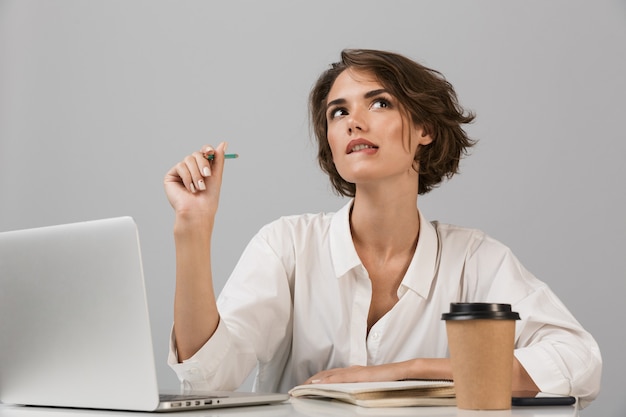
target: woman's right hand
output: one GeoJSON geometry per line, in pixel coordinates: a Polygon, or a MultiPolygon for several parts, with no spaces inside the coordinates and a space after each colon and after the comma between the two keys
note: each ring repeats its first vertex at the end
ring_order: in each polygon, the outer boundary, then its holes
{"type": "Polygon", "coordinates": [[[221,143],[215,149],[208,145],[186,157],[167,172],[164,179],[164,186],[167,197],[176,214],[174,229],[176,252],[176,286],[174,308],[174,325],[178,359],[182,361],[194,355],[209,339],[217,327],[219,318],[212,281],[211,252],[211,236],[218,205],[223,172],[226,143],[221,143]],[[211,154],[215,155],[211,161],[206,158],[211,154]]]}
{"type": "Polygon", "coordinates": [[[195,152],[187,156],[168,171],[164,179],[164,186],[167,197],[177,216],[179,215],[206,216],[214,218],[218,208],[224,163],[224,153],[228,144],[222,142],[215,149],[209,145],[203,146],[200,151],[195,152]],[[210,162],[207,157],[212,154],[215,156],[210,162]]]}

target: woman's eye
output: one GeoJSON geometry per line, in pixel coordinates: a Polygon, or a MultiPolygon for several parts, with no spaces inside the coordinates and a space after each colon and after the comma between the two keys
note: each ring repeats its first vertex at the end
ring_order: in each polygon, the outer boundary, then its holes
{"type": "Polygon", "coordinates": [[[372,105],[372,108],[376,109],[381,108],[385,108],[390,107],[390,103],[388,100],[384,99],[378,99],[374,101],[372,105]]]}
{"type": "Polygon", "coordinates": [[[331,120],[336,118],[347,114],[347,112],[342,108],[336,108],[338,109],[331,110],[329,113],[329,117],[331,120]]]}

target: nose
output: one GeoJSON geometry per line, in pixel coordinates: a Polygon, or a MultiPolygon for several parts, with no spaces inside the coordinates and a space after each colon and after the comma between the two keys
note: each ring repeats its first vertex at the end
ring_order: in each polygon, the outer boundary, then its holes
{"type": "Polygon", "coordinates": [[[355,126],[349,126],[348,131],[349,134],[353,134],[354,133],[358,130],[361,131],[362,129],[357,125],[353,125],[355,126]]]}
{"type": "Polygon", "coordinates": [[[351,134],[355,133],[357,131],[361,131],[366,130],[366,124],[365,117],[358,111],[353,110],[350,114],[348,121],[348,133],[351,134]]]}

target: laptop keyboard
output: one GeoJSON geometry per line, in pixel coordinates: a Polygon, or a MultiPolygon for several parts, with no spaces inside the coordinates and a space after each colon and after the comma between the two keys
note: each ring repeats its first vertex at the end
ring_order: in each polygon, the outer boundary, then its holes
{"type": "Polygon", "coordinates": [[[204,395],[182,394],[160,394],[160,401],[181,401],[202,400],[209,399],[224,398],[224,396],[210,395],[204,395]]]}

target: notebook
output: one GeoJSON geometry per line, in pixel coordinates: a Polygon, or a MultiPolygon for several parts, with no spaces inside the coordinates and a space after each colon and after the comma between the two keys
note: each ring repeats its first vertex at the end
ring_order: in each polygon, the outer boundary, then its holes
{"type": "Polygon", "coordinates": [[[200,393],[161,401],[159,393],[137,226],[131,216],[105,219],[0,233],[0,402],[7,404],[142,411],[168,411],[277,403],[289,399],[285,393],[226,392],[200,393]]]}

